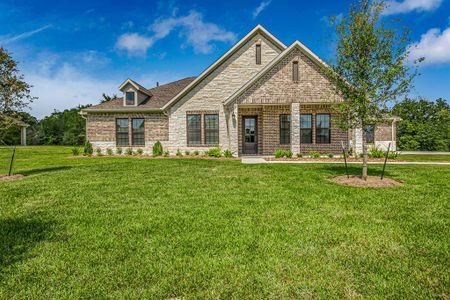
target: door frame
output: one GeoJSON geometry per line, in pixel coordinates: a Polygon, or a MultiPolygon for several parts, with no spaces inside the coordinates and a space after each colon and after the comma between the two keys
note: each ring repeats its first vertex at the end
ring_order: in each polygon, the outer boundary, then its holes
{"type": "Polygon", "coordinates": [[[242,149],[242,155],[258,155],[259,151],[258,142],[259,144],[258,133],[259,132],[258,125],[258,116],[256,115],[248,115],[246,116],[242,116],[242,131],[241,135],[242,139],[241,145],[242,149]],[[255,121],[255,149],[254,153],[246,153],[245,140],[245,119],[254,119],[255,121]]]}

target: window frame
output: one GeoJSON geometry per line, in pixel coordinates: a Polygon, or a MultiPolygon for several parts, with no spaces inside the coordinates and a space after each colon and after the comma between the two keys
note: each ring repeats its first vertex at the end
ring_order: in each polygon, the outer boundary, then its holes
{"type": "Polygon", "coordinates": [[[215,113],[204,113],[203,116],[203,143],[206,145],[219,145],[220,139],[219,130],[220,124],[219,117],[220,119],[219,114],[215,113]],[[211,116],[213,116],[217,117],[217,128],[211,129],[207,128],[207,125],[206,118],[211,116]],[[208,142],[207,139],[207,135],[209,134],[213,134],[217,137],[217,141],[212,142],[208,142]]]}
{"type": "Polygon", "coordinates": [[[202,114],[200,113],[188,113],[190,114],[186,114],[186,133],[187,145],[190,146],[197,146],[202,145],[202,114]],[[189,117],[193,117],[194,116],[198,116],[198,122],[199,126],[194,130],[189,128],[189,117]],[[198,143],[194,142],[193,144],[190,139],[190,135],[193,133],[197,135],[198,133],[198,143]]]}
{"type": "Polygon", "coordinates": [[[299,80],[299,62],[297,61],[293,61],[292,64],[292,78],[293,82],[298,82],[299,80]]]}
{"type": "Polygon", "coordinates": [[[129,119],[127,118],[117,118],[115,119],[116,125],[116,146],[129,146],[129,126],[130,128],[129,119]],[[121,132],[120,133],[119,128],[123,128],[124,127],[119,127],[119,120],[126,120],[127,127],[126,128],[126,139],[123,136],[125,134],[125,131],[121,132]],[[126,142],[127,143],[120,143],[121,140],[126,140],[126,142]],[[119,135],[123,135],[121,136],[119,135]]]}
{"type": "Polygon", "coordinates": [[[261,65],[262,63],[262,53],[261,44],[256,44],[255,47],[255,55],[256,65],[261,65]]]}
{"type": "Polygon", "coordinates": [[[366,139],[366,143],[369,144],[374,144],[375,142],[375,128],[376,130],[375,124],[368,124],[370,125],[366,125],[366,131],[365,129],[366,139]],[[371,137],[372,137],[371,141],[368,140],[368,134],[367,130],[370,126],[372,129],[372,133],[371,137]]]}
{"type": "Polygon", "coordinates": [[[280,114],[279,117],[279,144],[282,145],[287,145],[291,144],[291,114],[280,114]],[[283,124],[288,124],[287,128],[283,128],[283,124]],[[282,119],[287,116],[287,121],[282,119]],[[287,130],[287,134],[286,136],[286,132],[287,130]]]}
{"type": "Polygon", "coordinates": [[[145,118],[132,118],[131,121],[131,145],[134,146],[145,146],[145,118]],[[136,132],[134,125],[134,121],[136,120],[142,120],[143,127],[142,128],[138,128],[140,132],[136,132]],[[142,143],[137,143],[136,140],[142,140],[142,143]],[[142,135],[142,137],[136,138],[136,135],[142,135]],[[141,131],[142,129],[142,133],[141,131]]]}
{"type": "Polygon", "coordinates": [[[330,144],[331,142],[331,114],[329,113],[317,113],[315,116],[315,124],[316,128],[315,132],[316,138],[316,144],[330,144]],[[320,120],[319,116],[328,116],[328,127],[319,127],[318,121],[320,120]],[[320,137],[324,136],[321,132],[320,134],[318,133],[322,131],[323,132],[327,131],[327,141],[320,137]]]}
{"type": "Polygon", "coordinates": [[[300,143],[303,144],[312,144],[313,142],[313,114],[311,113],[307,113],[309,114],[300,114],[300,143]],[[302,125],[302,116],[309,116],[310,118],[309,123],[310,127],[308,128],[303,128],[302,125]],[[309,137],[310,137],[308,141],[302,141],[302,137],[305,135],[302,133],[307,131],[309,131],[309,137]]]}
{"type": "Polygon", "coordinates": [[[126,91],[125,94],[125,105],[128,106],[135,106],[136,104],[136,92],[134,91],[126,91]],[[132,101],[128,99],[128,94],[132,93],[133,95],[133,101],[131,105],[129,102],[130,101],[132,101]]]}

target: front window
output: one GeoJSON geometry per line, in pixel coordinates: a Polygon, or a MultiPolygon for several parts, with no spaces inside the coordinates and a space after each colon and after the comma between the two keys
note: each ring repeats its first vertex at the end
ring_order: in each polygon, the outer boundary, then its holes
{"type": "Polygon", "coordinates": [[[289,144],[290,142],[290,130],[291,116],[289,115],[280,115],[280,144],[289,144]]]}
{"type": "Polygon", "coordinates": [[[301,114],[300,117],[300,142],[305,144],[309,144],[312,143],[313,134],[312,133],[312,114],[301,114]]]}
{"type": "Polygon", "coordinates": [[[128,128],[128,119],[126,118],[122,118],[120,119],[116,119],[116,142],[117,146],[127,146],[129,145],[128,128]]]}
{"type": "Polygon", "coordinates": [[[205,114],[204,117],[204,130],[205,144],[212,145],[217,145],[219,142],[219,116],[216,114],[205,114]]]}
{"type": "Polygon", "coordinates": [[[319,144],[323,144],[330,143],[330,115],[328,114],[316,114],[316,143],[319,144]]]}
{"type": "Polygon", "coordinates": [[[135,103],[135,92],[128,92],[124,93],[126,94],[126,105],[134,105],[135,103]]]}
{"type": "Polygon", "coordinates": [[[137,119],[132,119],[132,145],[145,145],[145,138],[144,140],[145,132],[145,123],[143,118],[135,118],[137,119]]]}
{"type": "Polygon", "coordinates": [[[296,61],[295,60],[292,64],[293,69],[292,70],[292,77],[294,82],[298,82],[299,80],[299,63],[296,61]]]}
{"type": "Polygon", "coordinates": [[[261,64],[261,46],[262,45],[258,44],[256,46],[256,64],[259,65],[261,64]]]}
{"type": "Polygon", "coordinates": [[[366,127],[366,143],[373,144],[374,142],[375,126],[373,125],[369,125],[367,126],[366,127]]]}
{"type": "Polygon", "coordinates": [[[188,145],[192,145],[201,144],[201,115],[199,114],[194,114],[190,115],[187,115],[187,141],[188,145]]]}

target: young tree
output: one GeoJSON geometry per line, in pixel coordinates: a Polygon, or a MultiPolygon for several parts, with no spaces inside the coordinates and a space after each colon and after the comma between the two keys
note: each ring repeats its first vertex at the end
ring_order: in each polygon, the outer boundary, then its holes
{"type": "Polygon", "coordinates": [[[103,103],[108,102],[112,100],[117,98],[117,95],[115,94],[112,95],[114,96],[110,96],[104,93],[102,95],[102,99],[100,99],[100,103],[103,103]]]}
{"type": "Polygon", "coordinates": [[[38,98],[30,96],[30,90],[32,86],[25,82],[22,74],[20,74],[17,64],[3,47],[0,47],[0,128],[3,130],[8,130],[14,125],[13,121],[16,115],[29,105],[34,100],[38,98]]]}
{"type": "Polygon", "coordinates": [[[367,158],[366,133],[367,126],[381,121],[388,108],[388,104],[410,91],[412,79],[417,75],[417,69],[413,66],[421,60],[415,61],[411,67],[408,62],[409,50],[409,30],[398,31],[393,24],[388,24],[380,17],[385,5],[384,1],[359,0],[351,5],[348,15],[343,17],[341,22],[331,19],[335,26],[335,31],[338,39],[336,60],[326,72],[337,91],[345,100],[337,105],[340,118],[340,124],[343,129],[358,128],[362,130],[363,167],[362,174],[363,179],[367,179],[367,158]]]}

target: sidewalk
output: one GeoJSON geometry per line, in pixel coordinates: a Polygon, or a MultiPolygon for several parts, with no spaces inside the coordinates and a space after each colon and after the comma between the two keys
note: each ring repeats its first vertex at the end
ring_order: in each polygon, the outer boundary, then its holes
{"type": "MultiPolygon", "coordinates": [[[[296,160],[290,161],[268,161],[263,158],[265,157],[254,156],[256,157],[241,157],[241,164],[344,164],[344,161],[340,162],[340,161],[295,161],[296,160]]],[[[390,165],[450,165],[450,162],[397,162],[388,160],[387,164],[390,165]]],[[[362,164],[362,162],[347,162],[347,164],[362,164]]],[[[383,162],[368,162],[368,164],[383,164],[383,162]]]]}

